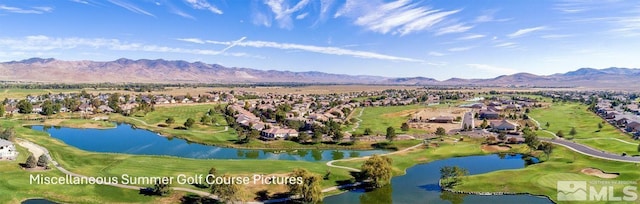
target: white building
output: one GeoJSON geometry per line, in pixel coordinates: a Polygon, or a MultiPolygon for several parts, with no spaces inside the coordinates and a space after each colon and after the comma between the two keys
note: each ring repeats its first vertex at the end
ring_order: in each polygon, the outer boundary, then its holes
{"type": "Polygon", "coordinates": [[[18,153],[13,143],[9,141],[2,139],[0,139],[0,160],[2,159],[15,160],[17,157],[18,153]]]}

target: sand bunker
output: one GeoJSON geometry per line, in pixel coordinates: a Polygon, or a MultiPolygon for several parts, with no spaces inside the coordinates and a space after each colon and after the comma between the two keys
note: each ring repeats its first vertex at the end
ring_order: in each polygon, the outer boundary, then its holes
{"type": "Polygon", "coordinates": [[[508,146],[490,145],[482,145],[481,149],[484,151],[490,152],[494,152],[507,151],[511,149],[512,148],[508,146]]]}
{"type": "Polygon", "coordinates": [[[607,173],[599,169],[593,168],[585,168],[581,170],[581,173],[588,175],[596,176],[600,178],[615,178],[619,176],[619,174],[615,173],[607,173]]]}

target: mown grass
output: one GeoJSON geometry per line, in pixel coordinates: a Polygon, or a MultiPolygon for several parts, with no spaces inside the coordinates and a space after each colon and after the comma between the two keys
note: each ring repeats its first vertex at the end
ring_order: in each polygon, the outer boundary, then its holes
{"type": "MultiPolygon", "coordinates": [[[[409,114],[403,114],[400,112],[405,111],[414,110],[416,111],[426,107],[423,105],[409,105],[407,106],[387,106],[365,107],[362,116],[359,117],[362,121],[359,126],[356,130],[357,133],[364,133],[365,128],[370,128],[374,134],[385,135],[387,127],[394,127],[396,134],[416,134],[425,133],[425,131],[416,129],[411,129],[405,132],[400,129],[401,125],[409,119],[409,114]]],[[[359,114],[360,108],[355,110],[354,114],[359,114]]]]}
{"type": "MultiPolygon", "coordinates": [[[[550,125],[548,131],[555,133],[562,130],[566,138],[571,138],[570,131],[572,127],[575,127],[577,133],[573,139],[577,142],[602,150],[619,154],[625,153],[632,154],[637,152],[637,144],[638,142],[633,140],[630,136],[622,132],[610,124],[604,122],[602,130],[598,130],[598,123],[602,123],[604,120],[595,114],[587,110],[587,106],[577,103],[552,103],[549,107],[534,109],[531,111],[530,116],[537,120],[542,127],[546,129],[545,125],[548,121],[550,125]],[[635,143],[636,145],[629,144],[614,140],[590,140],[593,138],[615,138],[630,142],[635,143]]],[[[539,130],[537,135],[549,137],[550,134],[539,130]]]]}
{"type": "MultiPolygon", "coordinates": [[[[566,148],[559,146],[555,146],[555,150],[548,161],[526,167],[521,169],[496,171],[484,174],[469,176],[463,179],[462,184],[454,188],[457,190],[468,191],[491,192],[520,192],[548,196],[553,200],[557,202],[557,192],[556,185],[557,181],[631,181],[640,182],[640,167],[636,164],[610,161],[589,157],[572,151],[566,148]],[[581,170],[588,167],[597,168],[610,173],[620,173],[620,176],[614,179],[605,179],[587,175],[580,173],[581,170]]],[[[615,195],[622,196],[622,187],[615,185],[615,195]]],[[[589,203],[606,203],[605,201],[589,203]]]]}

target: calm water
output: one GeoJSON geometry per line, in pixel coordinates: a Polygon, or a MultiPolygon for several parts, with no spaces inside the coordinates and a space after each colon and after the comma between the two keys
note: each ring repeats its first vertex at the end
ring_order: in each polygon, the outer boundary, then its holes
{"type": "Polygon", "coordinates": [[[498,170],[523,168],[526,164],[521,155],[499,155],[474,156],[453,158],[435,161],[430,163],[417,165],[408,169],[406,174],[402,176],[392,178],[391,185],[368,192],[358,189],[341,194],[325,198],[323,202],[332,204],[339,203],[361,203],[365,204],[374,203],[454,203],[489,203],[493,204],[504,203],[525,203],[529,204],[538,203],[553,203],[546,198],[526,195],[484,196],[456,194],[447,192],[441,192],[438,183],[440,175],[439,169],[444,166],[459,166],[468,170],[470,174],[480,174],[498,170]]]}
{"type": "Polygon", "coordinates": [[[220,147],[191,143],[179,138],[173,138],[171,139],[159,136],[156,133],[146,130],[134,128],[128,124],[118,124],[116,128],[108,129],[83,129],[60,127],[31,126],[32,129],[47,132],[53,137],[62,140],[67,144],[88,151],[118,153],[145,155],[162,155],[203,159],[255,159],[288,160],[325,161],[345,158],[365,156],[384,153],[389,151],[381,150],[369,150],[365,151],[343,150],[288,150],[284,151],[274,150],[252,150],[220,147]]]}

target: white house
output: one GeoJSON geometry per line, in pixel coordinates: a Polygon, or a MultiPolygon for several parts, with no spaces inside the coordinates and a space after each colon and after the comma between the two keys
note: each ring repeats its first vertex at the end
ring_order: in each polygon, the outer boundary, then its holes
{"type": "Polygon", "coordinates": [[[9,141],[2,139],[0,139],[0,160],[2,159],[15,160],[17,157],[18,153],[13,143],[9,141]]]}
{"type": "Polygon", "coordinates": [[[298,137],[298,133],[297,131],[293,129],[285,128],[272,127],[272,128],[264,130],[262,130],[261,134],[262,138],[267,139],[275,139],[282,138],[286,139],[292,137],[298,137]]]}

